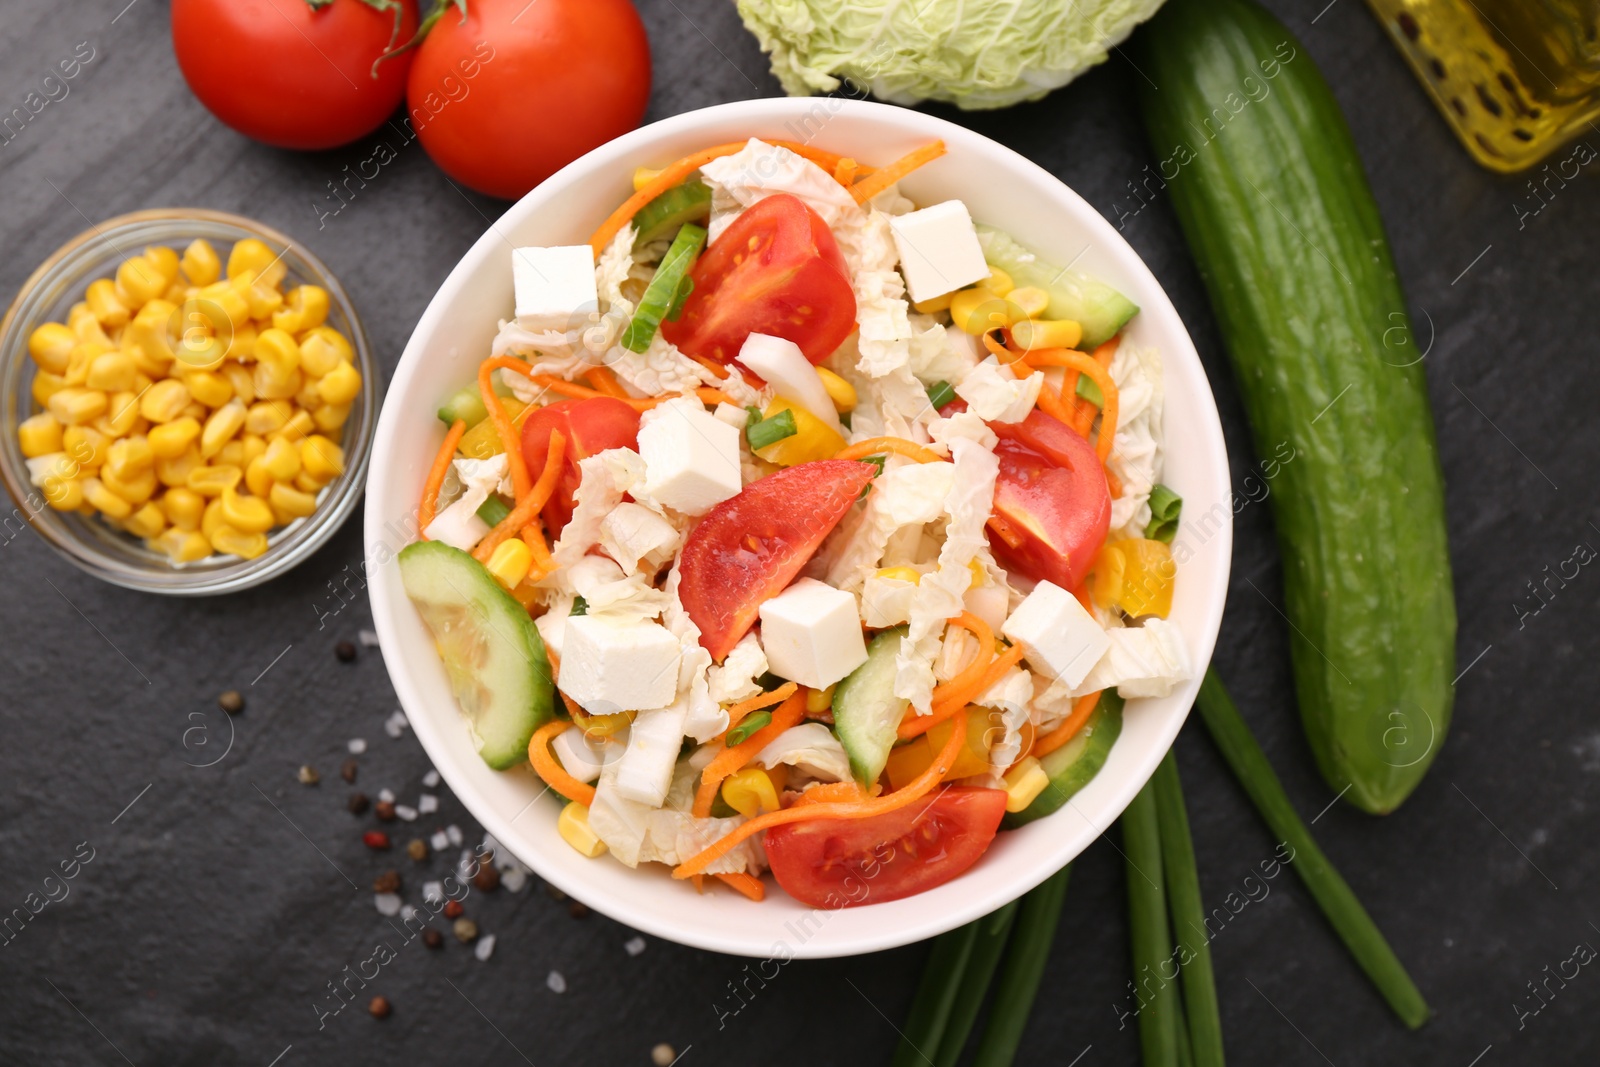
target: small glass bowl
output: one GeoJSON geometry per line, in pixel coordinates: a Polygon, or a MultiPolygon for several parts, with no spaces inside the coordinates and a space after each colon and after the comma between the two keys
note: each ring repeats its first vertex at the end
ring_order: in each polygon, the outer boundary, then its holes
{"type": "Polygon", "coordinates": [[[25,519],[57,552],[91,574],[126,588],[177,596],[215,595],[253,587],[290,570],[308,557],[337,531],[354,509],[364,489],[378,407],[378,372],[367,338],[347,293],[323,262],[289,237],[241,216],[201,209],[155,209],[118,216],[79,234],[50,256],[25,282],[0,324],[0,475],[17,508],[4,522],[8,539],[25,519]],[[328,324],[348,337],[363,381],[339,440],[345,454],[345,472],[321,491],[315,513],[269,533],[269,550],[252,560],[222,554],[182,565],[95,517],[51,509],[30,479],[18,437],[19,422],[36,412],[31,387],[36,366],[28,352],[28,338],[36,327],[48,321],[65,322],[70,305],[82,300],[89,282],[113,276],[119,263],[151,245],[169,245],[180,253],[195,238],[206,238],[224,260],[234,241],[255,237],[279,254],[287,270],[284,286],[315,283],[329,292],[328,324]]]}

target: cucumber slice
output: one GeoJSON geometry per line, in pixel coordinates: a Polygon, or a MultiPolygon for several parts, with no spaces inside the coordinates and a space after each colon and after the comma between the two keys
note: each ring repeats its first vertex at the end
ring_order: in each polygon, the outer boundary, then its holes
{"type": "Polygon", "coordinates": [[[638,354],[646,351],[662,321],[677,303],[682,285],[705,243],[707,230],[692,223],[685,223],[681,227],[640,300],[639,305],[621,340],[623,347],[638,354]]]}
{"type": "Polygon", "coordinates": [[[1018,287],[1033,286],[1043,289],[1050,295],[1046,316],[1052,319],[1069,319],[1079,322],[1083,331],[1081,345],[1086,351],[1110,340],[1139,309],[1131,300],[1110,286],[1081,272],[1060,268],[1044,260],[1004,232],[979,224],[976,228],[987,263],[1008,273],[1018,287]]]}
{"type": "Polygon", "coordinates": [[[1040,761],[1051,782],[1022,812],[1005,814],[1001,828],[1012,829],[1055,812],[1093,779],[1103,766],[1122,728],[1124,700],[1113,690],[1105,690],[1079,735],[1040,761]]]}
{"type": "Polygon", "coordinates": [[[638,211],[633,219],[636,230],[635,249],[672,235],[684,224],[708,219],[710,213],[711,191],[700,179],[693,179],[665,191],[638,211]]]}
{"type": "Polygon", "coordinates": [[[530,616],[470,554],[432,540],[407,546],[398,556],[403,586],[434,636],[461,711],[474,738],[480,756],[494,769],[507,769],[525,760],[531,734],[553,716],[553,693],[550,668],[542,642],[530,616]]]}
{"type": "Polygon", "coordinates": [[[894,695],[896,657],[908,629],[902,626],[880,632],[869,643],[867,661],[838,683],[832,703],[836,733],[849,758],[853,774],[863,787],[870,787],[882,773],[890,750],[898,738],[898,727],[909,706],[909,702],[894,695]]]}

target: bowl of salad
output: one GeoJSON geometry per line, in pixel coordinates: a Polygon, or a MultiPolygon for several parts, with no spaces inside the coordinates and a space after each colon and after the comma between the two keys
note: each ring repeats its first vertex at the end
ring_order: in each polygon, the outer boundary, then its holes
{"type": "Polygon", "coordinates": [[[861,101],[757,100],[676,116],[609,143],[563,170],[511,208],[466,254],[424,313],[395,374],[377,432],[364,531],[376,628],[401,703],[440,772],[497,841],[549,882],[628,925],[680,943],[747,956],[822,957],[870,952],[930,937],[994,910],[1040,883],[1105,831],[1151,774],[1183,723],[1217,636],[1230,564],[1231,498],[1220,424],[1203,368],[1177,314],[1150,272],[1098,212],[1043,169],[986,138],[931,116],[861,101]]]}

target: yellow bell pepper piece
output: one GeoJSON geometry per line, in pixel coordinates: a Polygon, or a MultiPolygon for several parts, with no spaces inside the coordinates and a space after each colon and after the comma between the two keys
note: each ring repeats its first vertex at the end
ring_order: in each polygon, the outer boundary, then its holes
{"type": "Polygon", "coordinates": [[[1177,567],[1169,546],[1161,542],[1143,538],[1112,541],[1103,546],[1091,573],[1090,592],[1095,604],[1103,608],[1117,608],[1132,616],[1149,615],[1164,618],[1170,614],[1177,567]]]}
{"type": "MultiPolygon", "coordinates": [[[[967,717],[967,740],[943,779],[947,781],[987,773],[991,770],[989,751],[993,742],[1001,737],[997,713],[985,708],[970,706],[963,712],[967,717]]],[[[886,766],[891,788],[899,789],[926,770],[949,739],[953,728],[952,719],[937,725],[909,743],[892,748],[886,766]]]]}
{"type": "Polygon", "coordinates": [[[829,458],[847,446],[844,438],[811,412],[780,397],[773,400],[763,414],[763,419],[770,419],[786,411],[790,412],[796,424],[796,433],[757,450],[755,454],[762,459],[783,467],[829,458]]]}

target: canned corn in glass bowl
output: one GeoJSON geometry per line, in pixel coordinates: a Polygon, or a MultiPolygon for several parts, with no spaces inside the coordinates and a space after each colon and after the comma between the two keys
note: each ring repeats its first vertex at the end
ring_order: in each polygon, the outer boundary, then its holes
{"type": "Polygon", "coordinates": [[[0,470],[15,507],[1,522],[8,540],[29,524],[59,553],[92,575],[124,587],[172,595],[214,595],[259,585],[305,560],[347,520],[364,488],[378,403],[377,368],[359,318],[345,291],[321,261],[289,237],[240,216],[198,209],[159,209],[124,215],[89,228],[51,255],[24,284],[0,324],[0,470]]]}

